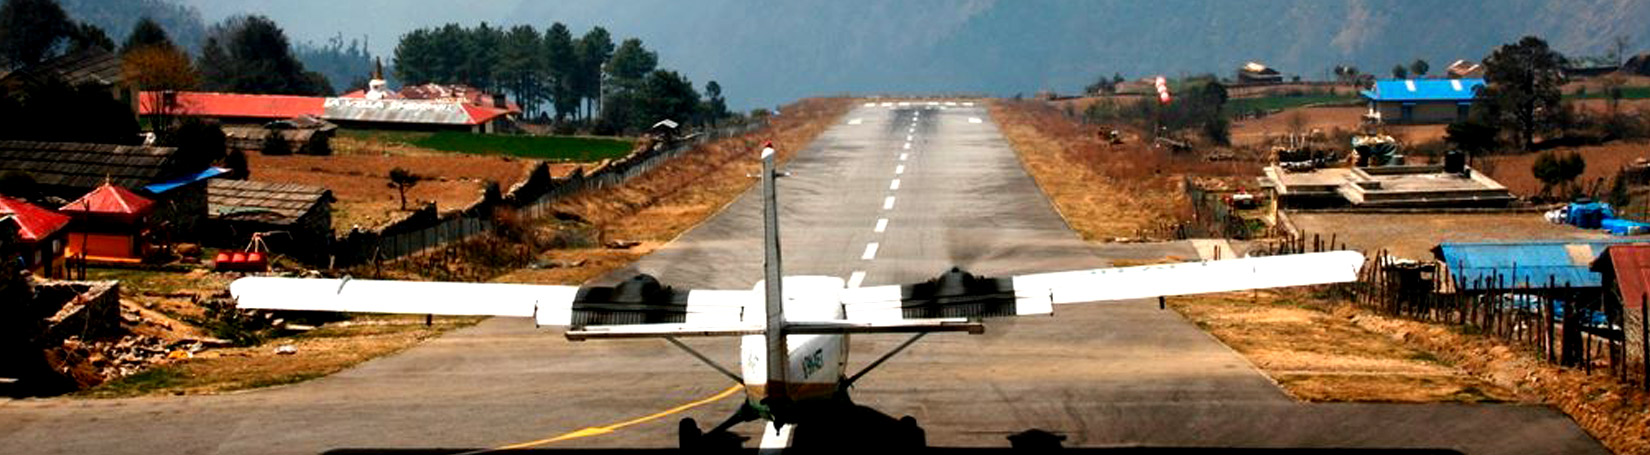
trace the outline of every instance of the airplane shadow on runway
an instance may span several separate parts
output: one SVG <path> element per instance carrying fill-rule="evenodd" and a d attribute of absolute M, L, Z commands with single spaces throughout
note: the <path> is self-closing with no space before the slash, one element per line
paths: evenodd
<path fill-rule="evenodd" d="M 912 440 L 913 434 L 920 438 L 923 432 L 911 422 L 898 419 L 866 406 L 854 405 L 826 418 L 798 425 L 793 432 L 791 444 L 784 453 L 818 453 L 841 454 L 863 451 L 870 453 L 933 454 L 1016 454 L 1045 453 L 1112 455 L 1206 454 L 1243 455 L 1462 455 L 1459 451 L 1445 449 L 1311 448 L 1164 447 L 1122 447 L 1094 448 L 1064 447 L 1065 436 L 1038 429 L 1030 429 L 1007 436 L 1002 447 L 928 447 L 920 439 Z M 727 447 L 689 451 L 676 448 L 543 448 L 488 452 L 481 449 L 437 448 L 405 448 L 387 449 L 353 448 L 329 450 L 323 455 L 448 455 L 482 453 L 610 455 L 627 454 L 751 454 L 760 453 L 753 442 L 746 442 L 742 448 Z"/>

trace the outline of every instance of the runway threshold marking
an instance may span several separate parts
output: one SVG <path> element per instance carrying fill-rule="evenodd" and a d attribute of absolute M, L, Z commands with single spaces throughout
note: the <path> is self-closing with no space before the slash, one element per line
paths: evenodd
<path fill-rule="evenodd" d="M 603 426 L 588 427 L 548 438 L 526 442 L 502 446 L 496 448 L 462 453 L 457 455 L 472 455 L 493 452 L 525 449 L 552 443 L 575 439 L 608 434 L 624 428 L 652 421 L 724 399 L 737 393 L 742 390 L 742 386 L 736 385 L 709 397 L 681 405 L 649 415 Z"/>

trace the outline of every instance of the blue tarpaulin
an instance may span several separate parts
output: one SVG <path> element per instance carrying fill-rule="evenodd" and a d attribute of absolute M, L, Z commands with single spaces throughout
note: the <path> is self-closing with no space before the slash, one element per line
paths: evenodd
<path fill-rule="evenodd" d="M 153 194 L 161 194 L 176 188 L 215 177 L 227 173 L 229 169 L 218 167 L 209 167 L 201 171 L 186 175 L 173 180 L 144 186 L 145 190 Z"/>
<path fill-rule="evenodd" d="M 1439 245 L 1434 252 L 1447 266 L 1459 289 L 1468 290 L 1524 288 L 1540 289 L 1550 286 L 1601 287 L 1602 277 L 1590 269 L 1590 264 L 1612 244 L 1647 243 L 1640 240 L 1588 239 L 1573 240 L 1467 243 L 1447 242 Z"/>

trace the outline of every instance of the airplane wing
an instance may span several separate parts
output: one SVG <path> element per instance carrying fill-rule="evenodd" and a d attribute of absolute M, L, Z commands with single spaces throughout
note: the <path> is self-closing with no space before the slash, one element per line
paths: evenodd
<path fill-rule="evenodd" d="M 1338 283 L 1355 281 L 1365 258 L 1361 253 L 1350 251 L 1330 252 L 1132 267 L 1095 269 L 1023 275 L 1006 278 L 979 277 L 954 269 L 938 278 L 922 283 L 849 289 L 844 291 L 842 298 L 848 318 L 874 320 L 919 319 L 942 317 L 982 318 L 1053 313 L 1053 305 L 1234 291 Z"/>
<path fill-rule="evenodd" d="M 748 303 L 757 297 L 752 291 L 680 290 L 660 285 L 652 277 L 643 275 L 612 287 L 591 287 L 490 283 L 424 282 L 348 279 L 318 279 L 263 277 L 245 277 L 231 283 L 230 292 L 241 309 L 523 317 L 533 317 L 539 326 L 592 326 L 642 324 L 730 324 L 742 322 Z"/>

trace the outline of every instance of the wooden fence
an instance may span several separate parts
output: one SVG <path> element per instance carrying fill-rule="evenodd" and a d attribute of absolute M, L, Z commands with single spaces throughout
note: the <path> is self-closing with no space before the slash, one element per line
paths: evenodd
<path fill-rule="evenodd" d="M 1642 324 L 1650 313 L 1650 294 L 1623 300 L 1612 291 L 1594 287 L 1579 287 L 1550 277 L 1544 282 L 1530 282 L 1529 275 L 1513 271 L 1468 277 L 1454 277 L 1442 262 L 1400 259 L 1381 252 L 1370 256 L 1357 281 L 1342 288 L 1353 304 L 1385 315 L 1453 326 L 1465 332 L 1491 336 L 1531 352 L 1547 362 L 1588 371 L 1602 370 L 1624 382 L 1636 382 L 1650 391 L 1650 363 L 1645 362 L 1644 352 L 1650 351 L 1650 340 Z"/>

